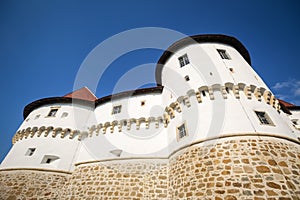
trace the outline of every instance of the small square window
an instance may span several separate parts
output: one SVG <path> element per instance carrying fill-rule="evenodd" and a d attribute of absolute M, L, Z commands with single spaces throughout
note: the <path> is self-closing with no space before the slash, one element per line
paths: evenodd
<path fill-rule="evenodd" d="M 42 164 L 50 164 L 54 162 L 54 161 L 59 159 L 59 157 L 58 156 L 50 155 L 45 155 L 42 160 L 41 163 Z"/>
<path fill-rule="evenodd" d="M 34 153 L 36 149 L 37 148 L 29 148 L 26 153 L 25 155 L 28 156 L 32 156 Z"/>
<path fill-rule="evenodd" d="M 50 112 L 48 113 L 47 117 L 55 117 L 56 114 L 58 110 L 58 108 L 51 108 Z"/>
<path fill-rule="evenodd" d="M 222 59 L 230 59 L 230 58 L 227 52 L 226 51 L 226 50 L 221 49 L 217 49 L 218 52 Z"/>
<path fill-rule="evenodd" d="M 141 106 L 144 106 L 145 105 L 145 101 L 141 101 Z"/>
<path fill-rule="evenodd" d="M 188 134 L 187 135 L 187 130 L 185 122 L 176 128 L 177 136 L 177 140 L 181 139 L 187 136 Z"/>
<path fill-rule="evenodd" d="M 119 106 L 114 106 L 112 110 L 112 114 L 117 114 L 121 112 L 121 105 L 117 105 Z"/>
<path fill-rule="evenodd" d="M 188 58 L 187 54 L 183 54 L 185 55 L 179 57 L 178 59 L 179 61 L 180 67 L 182 67 L 190 63 Z"/>
<path fill-rule="evenodd" d="M 258 118 L 261 123 L 261 124 L 268 125 L 273 125 L 273 123 L 267 113 L 262 111 L 255 111 L 256 114 Z"/>

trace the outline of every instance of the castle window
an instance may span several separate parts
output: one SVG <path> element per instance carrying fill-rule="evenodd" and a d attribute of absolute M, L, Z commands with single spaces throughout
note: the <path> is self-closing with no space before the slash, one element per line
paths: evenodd
<path fill-rule="evenodd" d="M 36 115 L 34 119 L 36 120 L 37 119 L 41 116 L 40 115 L 39 113 L 38 115 Z"/>
<path fill-rule="evenodd" d="M 37 148 L 29 148 L 26 153 L 25 155 L 28 156 L 32 156 L 34 153 L 36 149 Z"/>
<path fill-rule="evenodd" d="M 184 123 L 177 127 L 176 130 L 177 136 L 177 140 L 179 140 L 187 136 L 188 134 L 187 135 L 187 130 L 185 122 Z"/>
<path fill-rule="evenodd" d="M 42 160 L 41 164 L 50 164 L 54 162 L 54 161 L 59 159 L 59 157 L 58 156 L 50 155 L 45 155 Z"/>
<path fill-rule="evenodd" d="M 178 59 L 179 61 L 180 67 L 182 67 L 190 63 L 188 58 L 187 54 L 183 54 L 185 55 L 179 57 Z"/>
<path fill-rule="evenodd" d="M 226 50 L 221 49 L 217 49 L 218 52 L 222 59 L 230 59 L 230 58 L 227 52 L 226 51 Z"/>
<path fill-rule="evenodd" d="M 141 101 L 141 106 L 144 106 L 145 105 L 145 101 Z"/>
<path fill-rule="evenodd" d="M 48 113 L 47 117 L 55 117 L 56 114 L 58 110 L 58 108 L 51 108 L 50 112 Z"/>
<path fill-rule="evenodd" d="M 112 110 L 112 114 L 117 114 L 121 112 L 121 105 L 117 105 L 119 106 L 114 106 Z"/>
<path fill-rule="evenodd" d="M 63 112 L 61 116 L 61 118 L 64 118 L 68 116 L 68 113 L 67 112 Z"/>
<path fill-rule="evenodd" d="M 267 113 L 262 111 L 255 111 L 256 114 L 261 124 L 268 125 L 274 125 Z"/>

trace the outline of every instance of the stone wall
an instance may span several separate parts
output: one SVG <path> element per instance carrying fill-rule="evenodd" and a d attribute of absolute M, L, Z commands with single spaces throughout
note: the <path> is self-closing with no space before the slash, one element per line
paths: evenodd
<path fill-rule="evenodd" d="M 62 173 L 45 171 L 31 170 L 7 170 L 5 171 L 0 171 L 0 199 L 3 200 L 32 199 L 30 200 L 39 199 L 60 199 L 61 195 L 61 188 L 63 188 L 65 183 L 68 179 L 69 174 Z"/>
<path fill-rule="evenodd" d="M 0 171 L 0 199 L 129 199 L 208 199 L 219 200 L 223 199 L 230 200 L 238 199 L 275 200 L 300 199 L 300 147 L 299 143 L 278 138 L 270 137 L 246 136 L 248 137 L 231 137 L 199 143 L 190 146 L 172 154 L 169 159 L 131 159 L 85 163 L 79 164 L 71 174 L 24 170 L 8 171 Z"/>
<path fill-rule="evenodd" d="M 249 137 L 244 139 L 229 139 L 215 141 L 216 144 L 212 144 L 204 147 L 195 145 L 189 148 L 184 150 L 170 160 L 170 198 L 173 199 L 181 198 L 186 199 L 192 198 L 221 200 L 222 199 L 232 200 L 237 199 L 252 199 L 261 200 L 266 199 L 273 200 L 300 199 L 300 149 L 298 144 L 270 137 L 264 139 L 257 137 Z"/>
<path fill-rule="evenodd" d="M 157 159 L 152 161 L 136 160 L 117 163 L 116 161 L 112 162 L 107 162 L 77 167 L 69 181 L 62 195 L 69 199 L 121 199 L 146 199 L 168 199 L 168 164 L 157 162 Z"/>

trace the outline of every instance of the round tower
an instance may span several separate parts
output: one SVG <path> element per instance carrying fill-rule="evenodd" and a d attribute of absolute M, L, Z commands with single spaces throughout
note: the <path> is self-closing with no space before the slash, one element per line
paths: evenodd
<path fill-rule="evenodd" d="M 223 35 L 197 35 L 178 41 L 167 49 L 159 60 L 156 70 L 156 79 L 159 84 L 164 86 L 162 98 L 168 123 L 169 163 L 169 198 L 174 199 L 204 198 L 225 199 L 245 199 L 249 198 L 264 199 L 268 197 L 283 196 L 297 198 L 300 193 L 299 176 L 300 172 L 299 163 L 300 158 L 299 139 L 299 131 L 292 126 L 291 121 L 286 120 L 286 114 L 280 108 L 279 102 L 259 76 L 251 67 L 251 62 L 249 54 L 245 47 L 235 38 Z"/>
<path fill-rule="evenodd" d="M 47 198 L 87 199 L 91 198 L 112 199 L 126 198 L 145 199 L 213 199 L 218 200 L 253 199 L 298 199 L 300 192 L 299 174 L 300 168 L 299 114 L 297 106 L 279 102 L 263 81 L 251 67 L 251 60 L 247 49 L 235 38 L 223 35 L 197 35 L 179 40 L 169 47 L 160 58 L 156 67 L 156 75 L 157 87 L 124 92 L 97 99 L 86 87 L 62 97 L 41 99 L 26 106 L 24 110 L 24 120 L 13 139 L 13 147 L 1 165 L 0 174 L 0 198 L 18 197 Z"/>
<path fill-rule="evenodd" d="M 13 146 L 1 165 L 1 168 L 18 168 L 49 169 L 65 171 L 70 171 L 74 168 L 74 164 L 77 152 L 80 146 L 81 133 L 86 130 L 86 122 L 94 109 L 94 100 L 97 98 L 86 88 L 81 89 L 61 97 L 56 97 L 41 99 L 28 104 L 24 109 L 24 120 L 14 136 L 12 140 Z"/>

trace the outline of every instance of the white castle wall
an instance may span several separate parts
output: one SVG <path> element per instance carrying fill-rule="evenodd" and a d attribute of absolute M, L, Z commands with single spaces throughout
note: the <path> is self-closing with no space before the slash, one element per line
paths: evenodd
<path fill-rule="evenodd" d="M 164 88 L 162 92 L 152 91 L 133 95 L 129 93 L 122 97 L 118 96 L 101 103 L 95 108 L 75 104 L 59 103 L 42 106 L 32 111 L 21 125 L 13 140 L 15 144 L 3 162 L 0 168 L 9 168 L 13 167 L 59 169 L 68 171 L 73 170 L 75 163 L 131 158 L 162 158 L 167 159 L 177 150 L 198 141 L 235 134 L 251 134 L 255 135 L 260 133 L 297 139 L 299 133 L 291 124 L 280 110 L 278 102 L 269 89 L 237 50 L 228 45 L 216 43 L 205 43 L 188 45 L 176 51 L 164 65 L 161 76 Z M 261 111 L 266 112 L 273 124 L 265 125 L 260 123 L 255 111 Z M 180 139 L 178 138 L 177 127 L 185 123 L 188 136 Z M 190 64 L 180 67 L 178 57 L 188 54 Z M 44 155 L 52 155 L 60 158 L 50 163 L 41 163 Z M 221 58 L 216 49 L 224 49 L 230 57 L 229 61 Z M 52 107 L 59 107 L 55 117 L 46 117 Z M 112 107 L 122 105 L 121 112 L 117 114 L 112 114 Z M 37 148 L 32 156 L 25 155 L 29 148 Z M 68 113 L 67 117 L 62 117 L 63 113 Z M 36 119 L 37 114 L 41 116 Z"/>
<path fill-rule="evenodd" d="M 163 108 L 161 105 L 161 94 L 150 93 L 150 94 L 137 95 L 119 99 L 113 99 L 96 107 L 94 114 L 95 119 L 90 121 L 90 124 L 93 129 L 89 131 L 89 135 L 84 139 L 77 162 L 84 162 L 94 160 L 99 160 L 114 159 L 119 157 L 124 158 L 128 158 L 144 156 L 146 155 L 150 157 L 157 156 L 159 151 L 160 156 L 167 156 L 167 151 L 162 147 L 167 147 L 167 135 L 163 123 L 158 120 L 163 118 Z M 117 114 L 112 114 L 113 106 L 117 106 L 122 104 L 121 112 Z M 122 152 L 120 156 L 117 156 L 110 151 L 121 150 Z M 140 104 L 143 100 L 144 105 Z"/>
<path fill-rule="evenodd" d="M 238 133 L 265 133 L 284 136 L 296 139 L 296 136 L 283 118 L 278 110 L 278 102 L 274 97 L 262 80 L 254 71 L 241 55 L 233 48 L 227 45 L 206 43 L 204 44 L 195 44 L 189 45 L 175 52 L 169 59 L 164 66 L 162 72 L 162 84 L 165 88 L 162 95 L 164 105 L 167 106 L 179 101 L 184 97 L 188 97 L 188 106 L 180 102 L 181 112 L 177 112 L 176 108 L 172 110 L 175 114 L 168 127 L 168 132 L 170 147 L 170 153 L 180 148 L 193 142 L 223 135 Z M 176 128 L 184 122 L 186 123 L 189 136 L 179 141 L 176 137 Z M 273 123 L 272 125 L 265 125 L 260 122 L 254 111 L 265 111 Z M 185 54 L 189 55 L 188 56 L 190 63 L 181 68 L 177 58 Z M 231 59 L 222 59 L 216 49 L 225 49 Z M 197 101 L 196 92 L 198 92 L 202 102 Z M 205 96 L 200 92 L 205 89 Z M 190 76 L 188 81 L 183 77 Z M 224 89 L 228 87 L 229 92 Z M 188 93 L 194 93 L 192 96 Z"/>
<path fill-rule="evenodd" d="M 56 169 L 69 171 L 74 168 L 74 162 L 76 158 L 77 152 L 80 145 L 80 141 L 76 139 L 69 139 L 74 137 L 78 137 L 79 132 L 88 128 L 86 123 L 90 116 L 92 109 L 86 106 L 71 104 L 52 104 L 50 105 L 42 106 L 32 111 L 24 121 L 18 130 L 18 132 L 24 132 L 24 136 L 13 139 L 18 140 L 13 146 L 9 153 L 3 161 L 0 168 L 20 168 L 18 167 L 33 168 Z M 54 118 L 47 116 L 51 109 L 52 108 L 59 108 Z M 53 158 L 56 157 L 54 161 L 50 163 L 46 163 L 45 157 Z M 30 148 L 35 150 L 31 156 L 27 155 Z M 68 116 L 62 117 L 62 113 L 68 113 Z"/>

